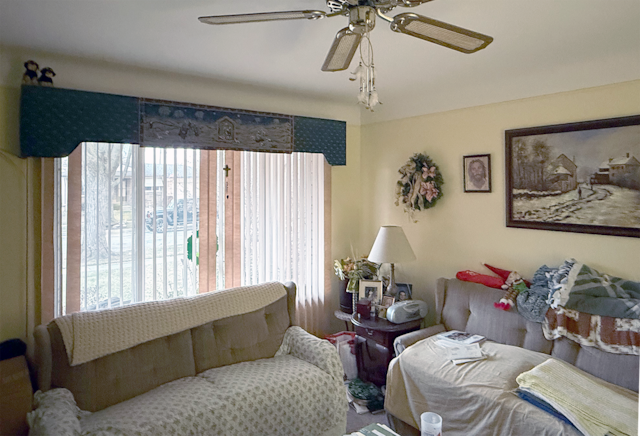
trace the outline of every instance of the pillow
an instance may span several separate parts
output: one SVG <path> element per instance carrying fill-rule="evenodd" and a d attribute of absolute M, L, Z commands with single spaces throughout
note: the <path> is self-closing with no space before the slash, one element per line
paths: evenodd
<path fill-rule="evenodd" d="M 499 276 L 505 281 L 508 279 L 509 275 L 512 271 L 502 269 L 491 266 L 487 264 L 482 264 L 486 267 Z M 531 287 L 531 282 L 525 279 L 523 279 L 527 287 Z"/>
<path fill-rule="evenodd" d="M 504 280 L 501 278 L 482 274 L 468 270 L 457 272 L 456 276 L 459 280 L 477 283 L 493 288 L 501 289 L 502 285 L 504 284 Z"/>
<path fill-rule="evenodd" d="M 81 428 L 78 416 L 80 412 L 73 397 L 73 395 L 69 390 L 62 388 L 56 388 L 46 392 L 38 391 L 34 394 L 34 402 L 35 410 L 27 414 L 27 419 L 30 429 L 29 436 L 76 436 L 81 434 Z"/>

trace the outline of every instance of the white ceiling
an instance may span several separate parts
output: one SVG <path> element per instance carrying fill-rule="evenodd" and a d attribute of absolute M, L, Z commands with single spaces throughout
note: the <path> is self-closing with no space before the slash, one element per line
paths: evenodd
<path fill-rule="evenodd" d="M 397 8 L 387 15 L 410 11 L 492 36 L 495 40 L 485 49 L 473 54 L 465 54 L 391 31 L 385 21 L 379 20 L 372 36 L 377 74 L 377 86 L 382 104 L 373 114 L 363 113 L 363 122 L 380 121 L 602 85 L 640 79 L 640 0 L 436 0 L 411 9 Z M 215 26 L 201 24 L 196 17 L 206 15 L 311 9 L 327 10 L 322 0 L 0 0 L 0 44 L 90 58 L 277 89 L 285 89 L 312 97 L 321 95 L 344 104 L 356 104 L 357 85 L 347 79 L 357 64 L 354 60 L 349 71 L 331 73 L 321 72 L 320 68 L 336 32 L 348 24 L 345 16 L 311 22 L 306 20 Z"/>

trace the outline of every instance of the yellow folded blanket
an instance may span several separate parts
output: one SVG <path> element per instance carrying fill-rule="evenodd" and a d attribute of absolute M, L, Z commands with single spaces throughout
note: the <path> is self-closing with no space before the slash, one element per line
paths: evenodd
<path fill-rule="evenodd" d="M 567 417 L 585 436 L 603 436 L 607 434 L 615 436 L 634 436 L 638 434 L 638 394 L 596 378 L 562 361 L 554 359 L 548 359 L 543 363 L 526 372 L 519 375 L 516 380 L 521 388 L 541 398 Z"/>

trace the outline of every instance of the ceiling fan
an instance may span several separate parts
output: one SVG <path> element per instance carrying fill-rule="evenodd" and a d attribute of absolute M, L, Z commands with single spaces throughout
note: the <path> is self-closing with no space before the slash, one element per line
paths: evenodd
<path fill-rule="evenodd" d="M 338 32 L 322 67 L 322 71 L 339 71 L 347 69 L 364 35 L 375 27 L 376 16 L 389 23 L 392 31 L 409 35 L 465 53 L 473 53 L 484 48 L 493 41 L 492 37 L 413 13 L 404 12 L 392 17 L 385 15 L 396 7 L 415 7 L 432 0 L 325 0 L 329 13 L 318 10 L 304 10 L 198 17 L 201 22 L 214 25 L 302 19 L 316 20 L 338 16 L 349 16 L 349 25 Z"/>

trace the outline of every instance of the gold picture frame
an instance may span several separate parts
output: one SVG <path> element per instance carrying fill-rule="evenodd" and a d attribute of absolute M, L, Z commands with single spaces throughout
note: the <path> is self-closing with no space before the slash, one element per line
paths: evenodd
<path fill-rule="evenodd" d="M 508 130 L 505 131 L 506 195 L 506 227 L 555 231 L 585 233 L 640 238 L 640 220 L 636 217 L 640 207 L 640 201 L 627 201 L 618 205 L 612 200 L 618 196 L 638 193 L 640 189 L 640 144 L 637 139 L 640 133 L 640 115 Z"/>
<path fill-rule="evenodd" d="M 381 301 L 383 292 L 382 281 L 372 280 L 359 280 L 359 299 L 369 299 L 373 305 L 377 304 Z"/>
<path fill-rule="evenodd" d="M 395 298 L 392 296 L 388 295 L 384 295 L 382 298 L 381 302 L 381 306 L 385 307 L 389 307 L 395 303 Z"/>

